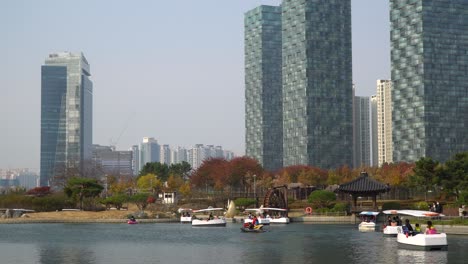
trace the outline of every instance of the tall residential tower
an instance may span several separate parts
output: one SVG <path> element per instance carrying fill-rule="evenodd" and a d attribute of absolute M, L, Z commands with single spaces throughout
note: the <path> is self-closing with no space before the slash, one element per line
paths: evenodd
<path fill-rule="evenodd" d="M 283 138 L 284 166 L 302 164 L 315 166 L 323 168 L 334 168 L 344 165 L 353 166 L 353 103 L 352 80 L 351 27 L 351 0 L 284 0 L 282 4 L 282 48 L 283 116 Z"/>
<path fill-rule="evenodd" d="M 65 172 L 67 168 L 81 168 L 86 160 L 91 158 L 92 150 L 92 108 L 93 86 L 89 78 L 90 74 L 90 66 L 82 53 L 61 52 L 50 54 L 41 69 L 41 141 L 40 174 L 40 186 L 49 186 L 54 175 Z"/>
<path fill-rule="evenodd" d="M 281 63 L 282 59 L 281 54 L 281 7 L 269 6 L 260 6 L 245 13 L 245 82 L 246 88 L 245 92 L 246 104 L 245 112 L 246 116 L 246 155 L 256 159 L 268 170 L 276 170 L 282 167 L 282 154 L 283 156 L 282 135 L 283 131 L 282 124 L 282 82 Z"/>
<path fill-rule="evenodd" d="M 377 92 L 376 96 L 377 110 L 377 128 L 378 162 L 378 166 L 380 166 L 384 163 L 389 163 L 393 162 L 393 154 L 392 131 L 392 100 L 391 96 L 392 86 L 392 82 L 389 80 L 377 80 Z"/>
<path fill-rule="evenodd" d="M 390 14 L 391 26 L 391 56 L 393 89 L 392 93 L 393 109 L 393 131 L 394 161 L 415 161 L 422 157 L 430 157 L 436 160 L 444 162 L 456 153 L 468 150 L 468 138 L 467 134 L 468 120 L 468 1 L 464 0 L 391 0 Z"/>

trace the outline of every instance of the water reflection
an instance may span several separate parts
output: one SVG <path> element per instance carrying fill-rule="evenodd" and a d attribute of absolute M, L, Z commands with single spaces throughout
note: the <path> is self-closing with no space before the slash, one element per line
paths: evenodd
<path fill-rule="evenodd" d="M 397 252 L 398 259 L 398 263 L 416 263 L 439 264 L 448 263 L 448 251 L 420 251 L 416 250 L 398 249 Z"/>
<path fill-rule="evenodd" d="M 53 243 L 51 244 L 42 244 L 38 247 L 40 248 L 38 254 L 39 259 L 39 263 L 44 264 L 59 264 L 63 263 L 72 264 L 90 264 L 97 263 L 96 258 L 94 254 L 94 249 L 83 248 L 80 246 L 64 246 Z"/>

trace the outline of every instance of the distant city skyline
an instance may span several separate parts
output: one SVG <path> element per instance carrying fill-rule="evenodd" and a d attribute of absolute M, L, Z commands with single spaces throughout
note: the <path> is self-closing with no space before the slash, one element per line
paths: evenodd
<path fill-rule="evenodd" d="M 215 0 L 197 1 L 185 0 L 163 1 L 141 1 L 138 5 L 125 1 L 96 1 L 84 0 L 78 6 L 66 1 L 6 1 L 0 11 L 0 32 L 4 37 L 4 41 L 0 42 L 0 52 L 7 61 L 0 66 L 0 85 L 3 99 L 0 105 L 0 147 L 0 168 L 39 168 L 40 144 L 40 67 L 49 53 L 62 51 L 83 52 L 89 61 L 92 73 L 91 80 L 94 84 L 93 123 L 93 143 L 104 145 L 115 143 L 118 149 L 125 150 L 140 142 L 142 137 L 150 135 L 170 145 L 191 146 L 198 144 L 217 144 L 242 156 L 245 150 L 244 107 L 244 29 L 243 25 L 244 13 L 261 4 L 278 5 L 282 1 L 228 1 L 221 3 Z M 390 78 L 390 54 L 389 5 L 387 1 L 352 0 L 353 67 L 353 81 L 358 87 L 356 95 L 375 95 L 375 80 Z"/>

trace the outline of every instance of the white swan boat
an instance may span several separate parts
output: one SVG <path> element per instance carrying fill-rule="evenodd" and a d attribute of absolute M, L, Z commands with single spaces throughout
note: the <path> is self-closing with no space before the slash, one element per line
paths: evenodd
<path fill-rule="evenodd" d="M 226 220 L 224 217 L 224 215 L 220 215 L 219 212 L 223 212 L 226 210 L 223 208 L 206 208 L 208 209 L 193 210 L 194 215 L 195 214 L 200 213 L 205 213 L 209 212 L 210 216 L 207 218 L 200 218 L 196 217 L 196 214 L 192 219 L 192 226 L 226 226 Z M 214 213 L 217 215 L 213 216 L 213 214 Z"/>
<path fill-rule="evenodd" d="M 382 213 L 386 215 L 403 215 L 417 217 L 430 217 L 445 216 L 443 215 L 435 212 L 416 210 L 386 210 L 382 212 Z M 398 232 L 399 227 L 401 230 L 401 225 L 388 225 L 388 223 L 387 222 L 384 226 L 383 231 L 384 236 L 392 236 L 396 237 L 397 236 L 399 231 Z"/>
<path fill-rule="evenodd" d="M 258 224 L 261 225 L 269 225 L 270 223 L 270 219 L 266 217 L 264 217 L 263 213 L 262 208 L 250 208 L 244 210 L 250 213 L 252 212 L 257 216 Z M 244 223 L 251 223 L 253 217 L 246 217 L 248 218 L 244 218 Z"/>
<path fill-rule="evenodd" d="M 288 224 L 290 223 L 290 219 L 287 215 L 288 210 L 287 209 L 277 208 L 271 208 L 265 207 L 260 209 L 267 212 L 267 218 L 269 218 L 270 225 L 271 224 Z"/>
<path fill-rule="evenodd" d="M 422 233 L 416 234 L 411 234 L 405 231 L 403 226 L 401 227 L 397 227 L 397 240 L 399 247 L 409 249 L 426 250 L 430 251 L 435 250 L 447 250 L 448 248 L 447 235 L 444 233 L 426 234 Z M 439 213 L 427 211 L 413 210 L 392 210 L 391 214 L 395 214 L 406 215 L 416 217 L 422 217 L 426 218 L 431 217 L 439 217 L 444 215 Z"/>
<path fill-rule="evenodd" d="M 181 215 L 180 220 L 181 223 L 191 223 L 192 221 L 192 216 L 193 210 L 189 208 L 179 208 L 178 211 Z"/>
<path fill-rule="evenodd" d="M 364 211 L 359 214 L 362 222 L 359 225 L 358 229 L 362 232 L 371 231 L 375 231 L 376 225 L 376 218 L 379 213 L 379 212 Z"/>
<path fill-rule="evenodd" d="M 432 251 L 433 250 L 447 250 L 448 248 L 447 237 L 445 233 L 431 234 L 426 234 L 406 235 L 400 226 L 399 231 L 397 237 L 397 241 L 399 246 L 403 248 L 422 250 Z"/>

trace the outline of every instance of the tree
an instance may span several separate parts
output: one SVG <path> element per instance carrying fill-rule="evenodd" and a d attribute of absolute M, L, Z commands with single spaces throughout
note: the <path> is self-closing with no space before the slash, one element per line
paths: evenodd
<path fill-rule="evenodd" d="M 162 188 L 162 184 L 161 180 L 155 175 L 150 173 L 143 176 L 140 176 L 137 181 L 137 187 L 141 189 L 150 189 L 154 192 L 157 190 Z"/>
<path fill-rule="evenodd" d="M 135 204 L 140 210 L 145 210 L 148 204 L 148 197 L 150 197 L 150 195 L 145 193 L 138 193 L 130 197 L 130 199 L 129 200 Z"/>
<path fill-rule="evenodd" d="M 189 182 L 185 183 L 179 188 L 179 192 L 184 196 L 186 196 L 184 197 L 190 196 L 191 192 L 191 188 L 189 183 L 187 183 Z"/>
<path fill-rule="evenodd" d="M 173 175 L 183 177 L 181 178 L 186 179 L 189 175 L 192 169 L 190 164 L 188 162 L 184 161 L 183 161 L 180 163 L 172 164 L 169 168 L 169 175 Z"/>
<path fill-rule="evenodd" d="M 170 191 L 174 191 L 180 188 L 184 183 L 184 181 L 181 176 L 178 176 L 170 175 L 167 181 L 167 189 Z"/>
<path fill-rule="evenodd" d="M 167 164 L 165 164 L 158 162 L 149 162 L 151 163 L 146 163 L 141 170 L 139 176 L 140 177 L 148 174 L 152 174 L 157 175 L 159 179 L 163 182 L 167 181 L 167 180 L 169 176 L 169 168 Z"/>
<path fill-rule="evenodd" d="M 334 192 L 323 190 L 316 190 L 318 191 L 314 191 L 309 195 L 308 200 L 308 202 L 312 204 L 314 208 L 329 208 L 336 200 L 336 196 Z"/>
<path fill-rule="evenodd" d="M 98 180 L 85 178 L 73 177 L 68 180 L 67 184 L 64 189 L 65 194 L 73 199 L 77 202 L 79 202 L 79 208 L 83 210 L 83 199 L 86 197 L 97 197 L 100 193 L 105 188 L 96 181 Z"/>
<path fill-rule="evenodd" d="M 427 201 L 427 192 L 438 182 L 437 175 L 437 167 L 439 166 L 439 162 L 435 161 L 428 157 L 423 157 L 416 161 L 416 165 L 414 169 L 413 168 L 414 174 L 410 178 L 410 183 L 415 186 L 420 186 L 424 189 L 425 193 L 425 201 Z"/>
<path fill-rule="evenodd" d="M 465 190 L 468 190 L 468 152 L 465 152 L 457 154 L 451 159 L 446 162 L 442 168 L 440 175 L 441 175 L 441 184 L 445 192 L 451 193 L 455 195 L 458 199 L 460 197 L 460 193 Z"/>

